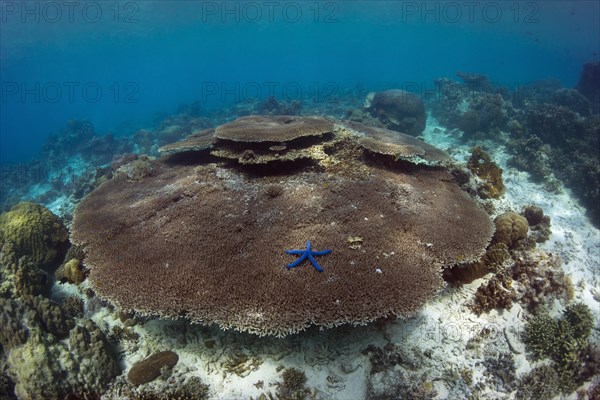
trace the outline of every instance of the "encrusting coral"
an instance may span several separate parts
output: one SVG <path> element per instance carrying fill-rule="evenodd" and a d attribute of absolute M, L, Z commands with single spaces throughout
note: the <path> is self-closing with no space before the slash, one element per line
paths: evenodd
<path fill-rule="evenodd" d="M 499 198 L 505 193 L 505 188 L 502 177 L 502 169 L 495 163 L 491 159 L 488 153 L 478 147 L 472 148 L 472 153 L 467 163 L 467 168 L 477 176 L 483 180 L 483 185 L 479 190 L 479 194 L 483 199 L 492 198 Z"/>
<path fill-rule="evenodd" d="M 357 142 L 370 132 L 358 132 L 340 122 L 317 120 L 324 126 L 315 131 L 310 118 L 309 133 L 297 133 L 302 116 L 289 121 L 299 139 L 307 152 L 310 162 L 284 163 L 270 160 L 271 169 L 202 156 L 182 164 L 171 158 L 151 161 L 153 174 L 135 182 L 119 175 L 106 182 L 82 201 L 75 212 L 71 240 L 86 247 L 89 279 L 96 293 L 125 310 L 165 317 L 186 317 L 198 323 L 215 323 L 221 326 L 259 334 L 286 335 L 314 325 L 330 327 L 346 323 L 361 324 L 391 315 L 410 316 L 442 288 L 441 267 L 480 258 L 492 237 L 493 225 L 485 211 L 454 182 L 452 174 L 444 168 L 412 164 L 413 168 L 395 168 L 393 159 L 367 155 Z M 332 253 L 320 260 L 322 274 L 311 268 L 284 268 L 295 259 L 283 250 L 302 247 L 310 239 L 318 249 L 333 249 Z M 256 136 L 258 126 L 270 126 L 268 120 L 280 131 L 287 119 L 264 116 L 231 122 L 235 126 L 248 119 Z M 218 126 L 211 152 L 215 155 L 234 140 Z M 348 247 L 348 237 L 362 237 L 360 252 Z M 240 149 L 258 142 L 243 142 L 249 133 L 238 136 Z M 276 196 L 264 194 L 267 187 L 277 186 Z M 290 133 L 282 133 L 275 137 L 290 139 Z M 427 151 L 419 151 L 427 159 Z"/>
<path fill-rule="evenodd" d="M 5 297 L 12 298 L 36 295 L 41 293 L 46 287 L 48 281 L 46 272 L 32 263 L 29 256 L 18 257 L 14 244 L 9 241 L 3 242 L 0 238 L 0 295 Z"/>
<path fill-rule="evenodd" d="M 480 286 L 475 294 L 475 298 L 474 302 L 471 306 L 471 308 L 476 314 L 480 314 L 496 308 L 510 309 L 516 296 L 514 289 L 511 288 L 511 279 L 505 274 L 497 274 L 486 284 Z"/>
<path fill-rule="evenodd" d="M 24 202 L 16 205 L 9 211 L 0 215 L 0 242 L 10 241 L 15 247 L 17 258 L 27 255 L 35 265 L 44 266 L 60 260 L 60 258 L 68 248 L 68 233 L 61 220 L 44 207 L 31 202 Z"/>
<path fill-rule="evenodd" d="M 6 351 L 23 344 L 27 341 L 28 335 L 28 329 L 22 324 L 20 316 L 24 313 L 21 305 L 13 300 L 0 297 L 0 344 L 5 351 Z"/>

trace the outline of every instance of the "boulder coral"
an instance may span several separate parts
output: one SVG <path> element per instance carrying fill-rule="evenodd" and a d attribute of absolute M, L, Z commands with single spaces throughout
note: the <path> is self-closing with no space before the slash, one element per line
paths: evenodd
<path fill-rule="evenodd" d="M 98 295 L 124 310 L 164 317 L 186 317 L 193 321 L 259 334 L 284 336 L 312 326 L 331 327 L 343 324 L 363 324 L 386 316 L 412 316 L 444 286 L 440 271 L 446 266 L 479 259 L 493 236 L 493 223 L 481 206 L 459 187 L 446 167 L 418 164 L 365 150 L 359 142 L 372 133 L 325 118 L 315 122 L 327 128 L 313 131 L 293 137 L 288 131 L 277 137 L 266 131 L 268 149 L 279 136 L 281 147 L 301 149 L 307 156 L 301 161 L 268 159 L 264 165 L 249 164 L 218 155 L 233 139 L 220 134 L 224 128 L 217 128 L 210 158 L 205 151 L 187 152 L 185 163 L 178 155 L 150 161 L 154 173 L 137 182 L 118 175 L 101 185 L 81 202 L 75 213 L 72 228 L 72 241 L 86 247 L 90 283 Z M 316 249 L 333 249 L 332 253 L 318 260 L 324 272 L 305 265 L 290 270 L 285 267 L 295 259 L 284 251 L 303 247 L 309 239 Z M 254 133 L 251 139 L 239 137 L 239 147 L 256 145 L 268 126 L 286 124 L 286 119 L 264 116 L 247 120 Z M 425 159 L 432 156 L 416 141 L 410 145 Z M 361 237 L 361 248 L 348 246 L 348 237 Z M 372 139 L 386 142 L 388 134 Z M 265 194 L 276 186 L 276 195 Z"/>
<path fill-rule="evenodd" d="M 18 258 L 27 255 L 34 264 L 44 266 L 59 261 L 68 247 L 68 233 L 60 218 L 41 205 L 28 202 L 24 202 L 16 205 L 9 211 L 0 215 L 0 241 L 9 241 L 13 243 Z"/>
<path fill-rule="evenodd" d="M 517 244 L 519 240 L 526 238 L 529 230 L 529 226 L 526 218 L 514 212 L 506 212 L 496 217 L 494 221 L 496 226 L 496 230 L 493 239 L 494 243 L 505 243 L 509 248 L 513 248 Z"/>

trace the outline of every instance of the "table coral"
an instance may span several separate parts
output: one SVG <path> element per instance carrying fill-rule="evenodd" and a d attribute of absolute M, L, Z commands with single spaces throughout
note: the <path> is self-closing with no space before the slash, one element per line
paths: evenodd
<path fill-rule="evenodd" d="M 368 156 L 357 141 L 369 133 L 348 129 L 342 121 L 329 122 L 332 132 L 317 137 L 311 134 L 307 149 L 324 149 L 323 143 L 328 143 L 327 152 L 309 151 L 309 162 L 287 162 L 269 161 L 269 169 L 207 156 L 202 150 L 195 160 L 190 153 L 184 163 L 169 157 L 151 161 L 154 173 L 137 182 L 118 175 L 103 184 L 79 204 L 74 216 L 72 241 L 86 246 L 86 265 L 90 270 L 89 281 L 98 294 L 124 310 L 165 317 L 184 316 L 195 322 L 210 323 L 263 335 L 287 335 L 314 325 L 329 327 L 345 324 L 362 324 L 382 317 L 412 315 L 444 286 L 440 270 L 458 260 L 471 261 L 480 258 L 491 238 L 493 226 L 486 212 L 455 183 L 452 174 L 442 166 L 423 166 L 409 163 L 388 165 L 383 156 Z M 290 261 L 282 250 L 294 243 L 304 243 L 308 237 L 335 250 L 335 257 L 328 257 L 324 273 L 316 274 L 308 268 L 295 269 L 293 274 L 283 267 Z M 360 252 L 348 247 L 348 236 L 364 238 Z M 222 150 L 224 138 L 213 143 L 212 152 Z M 278 188 L 274 196 L 268 194 L 274 185 Z M 239 142 L 242 147 L 256 142 Z"/>

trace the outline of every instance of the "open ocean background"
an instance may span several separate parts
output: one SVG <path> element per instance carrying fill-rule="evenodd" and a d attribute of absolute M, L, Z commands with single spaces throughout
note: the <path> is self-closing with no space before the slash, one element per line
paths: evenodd
<path fill-rule="evenodd" d="M 336 92 L 358 86 L 373 90 L 405 87 L 414 91 L 433 90 L 433 79 L 446 76 L 455 79 L 457 70 L 487 74 L 495 84 L 517 87 L 545 78 L 557 78 L 566 88 L 576 85 L 583 63 L 598 60 L 600 7 L 598 1 L 480 2 L 412 2 L 408 1 L 256 2 L 129 1 L 79 2 L 70 9 L 62 2 L 0 1 L 0 77 L 2 88 L 0 115 L 0 162 L 24 162 L 35 158 L 49 134 L 58 131 L 70 119 L 88 119 L 94 124 L 96 132 L 126 135 L 151 124 L 156 113 L 173 112 L 182 104 L 201 101 L 201 108 L 210 109 L 250 97 L 267 97 L 271 87 L 276 98 L 308 96 L 316 101 L 333 101 Z"/>

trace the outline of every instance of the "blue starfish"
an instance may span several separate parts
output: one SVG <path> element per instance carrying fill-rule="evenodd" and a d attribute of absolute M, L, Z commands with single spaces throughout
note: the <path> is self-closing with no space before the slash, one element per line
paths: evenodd
<path fill-rule="evenodd" d="M 299 265 L 303 261 L 307 258 L 312 264 L 317 271 L 322 272 L 323 270 L 315 260 L 314 256 L 319 256 L 328 254 L 332 252 L 331 249 L 320 251 L 311 251 L 311 244 L 310 239 L 307 243 L 306 250 L 286 250 L 285 252 L 288 254 L 300 255 L 302 256 L 292 263 L 288 264 L 286 268 L 290 269 Z"/>

